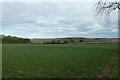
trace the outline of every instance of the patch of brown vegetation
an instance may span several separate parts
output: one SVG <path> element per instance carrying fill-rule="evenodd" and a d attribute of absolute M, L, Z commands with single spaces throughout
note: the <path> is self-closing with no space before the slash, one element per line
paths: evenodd
<path fill-rule="evenodd" d="M 109 63 L 104 69 L 101 75 L 98 76 L 98 78 L 112 78 L 111 75 L 112 70 L 113 66 L 115 66 L 116 63 L 118 63 L 118 57 L 114 57 L 112 58 L 111 58 Z"/>

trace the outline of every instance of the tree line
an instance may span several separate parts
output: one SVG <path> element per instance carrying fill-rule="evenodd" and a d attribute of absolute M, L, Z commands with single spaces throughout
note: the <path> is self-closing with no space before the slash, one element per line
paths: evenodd
<path fill-rule="evenodd" d="M 13 36 L 8 36 L 2 35 L 2 43 L 4 44 L 8 44 L 13 43 L 11 44 L 16 44 L 29 43 L 31 42 L 30 39 L 26 38 L 21 38 Z"/>

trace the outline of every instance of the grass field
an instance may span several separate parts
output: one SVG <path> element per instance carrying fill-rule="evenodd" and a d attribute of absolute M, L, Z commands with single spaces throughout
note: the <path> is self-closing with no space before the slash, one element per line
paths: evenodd
<path fill-rule="evenodd" d="M 110 77 L 114 77 L 114 78 L 118 76 L 118 72 L 117 57 L 117 45 L 115 44 L 46 44 L 42 45 L 32 44 L 4 44 L 3 47 L 3 72 L 2 74 L 3 78 L 35 78 L 33 77 L 42 78 L 92 78 L 105 77 L 103 76 Z"/>
<path fill-rule="evenodd" d="M 2 77 L 2 44 L 0 42 L 0 80 Z"/>

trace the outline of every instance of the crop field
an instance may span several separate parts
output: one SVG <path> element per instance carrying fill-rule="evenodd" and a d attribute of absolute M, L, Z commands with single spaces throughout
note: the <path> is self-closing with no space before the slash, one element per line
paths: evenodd
<path fill-rule="evenodd" d="M 2 48 L 3 50 L 2 56 L 3 60 L 2 65 L 3 63 L 2 72 L 3 70 L 2 74 L 3 78 L 46 78 L 95 78 L 104 77 L 113 78 L 117 78 L 118 74 L 118 66 L 117 62 L 118 58 L 117 57 L 118 53 L 117 44 L 45 44 L 41 45 L 37 44 L 3 44 Z"/>

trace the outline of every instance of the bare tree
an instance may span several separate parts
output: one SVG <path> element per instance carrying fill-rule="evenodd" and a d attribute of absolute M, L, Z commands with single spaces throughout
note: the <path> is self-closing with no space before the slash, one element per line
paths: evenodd
<path fill-rule="evenodd" d="M 113 11 L 118 9 L 119 12 L 120 8 L 120 1 L 116 1 L 108 2 L 107 0 L 103 1 L 104 0 L 100 0 L 96 3 L 96 7 L 95 8 L 97 12 L 97 14 L 104 14 L 108 15 Z"/>

